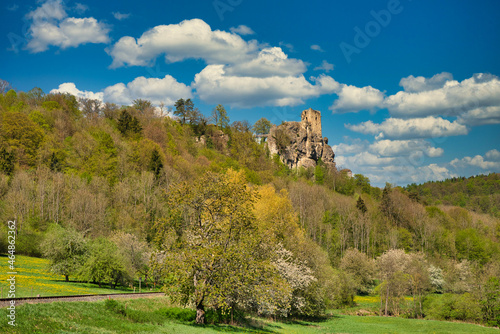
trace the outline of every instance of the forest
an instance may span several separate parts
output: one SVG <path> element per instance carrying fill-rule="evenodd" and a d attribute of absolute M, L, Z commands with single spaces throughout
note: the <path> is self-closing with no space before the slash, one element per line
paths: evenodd
<path fill-rule="evenodd" d="M 62 94 L 45 94 L 39 87 L 26 92 L 15 91 L 2 81 L 0 93 L 0 215 L 2 221 L 15 220 L 17 224 L 16 253 L 50 259 L 50 271 L 64 276 L 66 280 L 76 280 L 111 286 L 126 285 L 140 277 L 162 288 L 173 301 L 196 310 L 196 323 L 205 323 L 207 311 L 228 315 L 236 312 L 280 318 L 322 316 L 328 309 L 352 306 L 356 295 L 376 295 L 380 303 L 373 315 L 464 321 L 494 326 L 500 326 L 500 174 L 493 174 L 399 187 L 388 184 L 382 189 L 371 186 L 369 178 L 359 174 L 352 177 L 319 163 L 315 168 L 290 170 L 277 156 L 270 156 L 265 140 L 255 136 L 268 133 L 271 123 L 264 118 L 252 125 L 245 121 L 231 122 L 223 105 L 203 113 L 189 100 L 179 99 L 171 109 L 139 99 L 128 107 Z M 0 229 L 0 253 L 8 255 L 7 230 Z"/>

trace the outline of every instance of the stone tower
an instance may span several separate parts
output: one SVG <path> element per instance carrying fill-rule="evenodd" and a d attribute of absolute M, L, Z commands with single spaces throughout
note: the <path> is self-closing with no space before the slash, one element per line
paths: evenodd
<path fill-rule="evenodd" d="M 301 123 L 302 123 L 307 127 L 310 132 L 308 134 L 311 136 L 315 136 L 321 138 L 322 138 L 321 114 L 321 112 L 310 108 L 305 110 L 304 110 L 301 115 Z"/>

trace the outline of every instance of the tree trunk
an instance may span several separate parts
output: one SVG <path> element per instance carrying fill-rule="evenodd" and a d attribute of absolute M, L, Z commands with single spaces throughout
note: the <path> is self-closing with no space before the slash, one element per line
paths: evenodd
<path fill-rule="evenodd" d="M 205 324 L 205 311 L 203 303 L 203 298 L 201 301 L 197 303 L 196 308 L 196 323 L 199 324 Z"/>
<path fill-rule="evenodd" d="M 388 316 L 388 306 L 389 292 L 389 288 L 390 287 L 386 286 L 386 293 L 385 308 L 385 316 Z"/>
<path fill-rule="evenodd" d="M 69 275 L 65 275 L 65 281 L 68 282 L 69 282 Z"/>

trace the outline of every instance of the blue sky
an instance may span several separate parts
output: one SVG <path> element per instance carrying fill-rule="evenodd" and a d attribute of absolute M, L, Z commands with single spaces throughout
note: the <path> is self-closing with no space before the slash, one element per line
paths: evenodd
<path fill-rule="evenodd" d="M 277 124 L 300 119 L 300 111 L 310 107 L 322 111 L 323 132 L 336 154 L 337 165 L 368 176 L 374 185 L 382 186 L 387 182 L 399 185 L 500 171 L 500 3 L 496 1 L 428 1 L 424 0 L 354 1 L 300 1 L 214 0 L 192 1 L 132 1 L 108 2 L 87 0 L 7 1 L 2 2 L 0 26 L 2 30 L 0 77 L 22 92 L 39 86 L 44 92 L 59 91 L 120 104 L 130 104 L 133 99 L 143 98 L 170 106 L 179 98 L 193 98 L 197 107 L 207 116 L 218 103 L 225 105 L 232 121 L 245 119 L 252 123 L 264 116 Z"/>

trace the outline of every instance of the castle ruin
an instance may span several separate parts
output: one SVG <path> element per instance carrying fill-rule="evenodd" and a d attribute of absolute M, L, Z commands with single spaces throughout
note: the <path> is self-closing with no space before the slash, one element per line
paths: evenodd
<path fill-rule="evenodd" d="M 335 168 L 334 153 L 332 149 L 328 144 L 328 138 L 322 136 L 321 112 L 310 108 L 302 112 L 300 122 L 287 122 L 277 126 L 273 126 L 270 131 L 267 142 L 271 154 L 278 154 L 282 162 L 290 168 L 296 168 L 305 167 L 303 168 L 315 167 L 320 159 L 326 166 Z"/>

